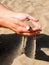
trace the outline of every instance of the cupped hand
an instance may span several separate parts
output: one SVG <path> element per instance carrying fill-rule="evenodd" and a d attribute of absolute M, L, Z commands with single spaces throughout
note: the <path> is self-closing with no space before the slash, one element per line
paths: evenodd
<path fill-rule="evenodd" d="M 39 19 L 37 19 L 28 14 L 22 13 L 16 13 L 18 14 L 14 15 L 14 18 L 16 18 L 21 21 L 25 21 L 26 20 L 32 22 L 32 23 L 34 26 L 35 27 L 30 30 L 36 34 L 39 34 L 42 29 L 40 22 L 39 24 Z"/>
<path fill-rule="evenodd" d="M 22 13 L 15 13 L 11 16 L 10 14 L 9 16 L 0 18 L 2 21 L 1 26 L 8 28 L 12 30 L 18 34 L 28 36 L 34 35 L 34 32 L 36 34 L 40 33 L 41 29 L 41 26 L 39 22 L 38 23 L 38 19 L 35 18 L 28 14 Z M 30 30 L 27 29 L 27 27 L 30 27 L 28 25 L 22 22 L 23 21 L 25 20 L 26 20 L 30 21 L 29 20 L 34 21 L 32 23 L 36 26 Z"/>
<path fill-rule="evenodd" d="M 39 34 L 41 30 L 41 26 L 39 22 L 38 23 L 38 19 L 35 18 L 28 14 L 24 13 L 16 13 L 8 9 L 2 5 L 0 3 L 0 26 L 8 28 L 12 30 L 16 33 L 22 35 L 28 36 L 36 34 Z M 34 28 L 30 28 L 28 25 L 23 22 L 21 22 L 25 20 L 33 22 L 32 23 L 35 27 Z M 29 30 L 28 31 L 28 29 L 29 29 Z"/>

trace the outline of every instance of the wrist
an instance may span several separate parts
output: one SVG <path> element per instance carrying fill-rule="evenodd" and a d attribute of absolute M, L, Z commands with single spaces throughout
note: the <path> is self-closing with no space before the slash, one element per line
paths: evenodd
<path fill-rule="evenodd" d="M 7 18 L 12 17 L 13 17 L 15 13 L 12 11 L 8 9 L 2 5 L 0 3 L 0 17 L 9 17 Z"/>

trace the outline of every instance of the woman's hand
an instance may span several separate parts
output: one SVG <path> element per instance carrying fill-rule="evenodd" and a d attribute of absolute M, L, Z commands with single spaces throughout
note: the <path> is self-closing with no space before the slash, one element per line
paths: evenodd
<path fill-rule="evenodd" d="M 0 26 L 8 28 L 12 30 L 18 34 L 28 36 L 34 35 L 34 33 L 37 34 L 41 31 L 41 26 L 39 22 L 38 23 L 38 19 L 35 18 L 28 14 L 22 13 L 15 13 L 12 11 L 6 8 L 2 5 L 0 3 Z M 32 25 L 33 23 L 35 27 L 33 29 L 32 27 L 30 31 L 30 28 L 28 31 L 29 26 L 26 24 L 22 22 L 22 21 L 26 20 L 30 21 L 31 19 L 32 23 Z"/>
<path fill-rule="evenodd" d="M 4 27 L 8 28 L 12 30 L 18 34 L 22 35 L 29 36 L 36 34 L 39 34 L 41 30 L 41 26 L 38 21 L 39 20 L 34 18 L 28 14 L 22 13 L 16 13 L 18 14 L 14 13 L 16 14 L 12 16 L 7 17 L 9 16 L 0 18 L 2 20 L 1 25 L 3 27 Z M 32 22 L 35 27 L 30 30 L 26 28 L 29 28 L 29 26 L 21 21 L 25 21 L 23 20 L 28 20 L 29 21 L 30 20 L 34 22 Z"/>
<path fill-rule="evenodd" d="M 21 21 L 25 21 L 26 20 L 32 22 L 32 23 L 34 26 L 35 27 L 31 29 L 30 32 L 32 31 L 33 35 L 35 32 L 35 34 L 39 34 L 42 29 L 41 24 L 40 24 L 38 19 L 35 18 L 28 14 L 22 13 L 16 13 L 18 14 L 14 14 L 14 18 L 16 18 Z M 34 32 L 34 33 L 33 34 L 33 32 Z"/>

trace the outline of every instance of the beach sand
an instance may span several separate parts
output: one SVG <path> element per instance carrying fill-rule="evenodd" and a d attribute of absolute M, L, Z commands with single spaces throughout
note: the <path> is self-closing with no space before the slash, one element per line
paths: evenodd
<path fill-rule="evenodd" d="M 49 65 L 49 0 L 0 0 L 1 3 L 8 8 L 16 12 L 23 12 L 28 13 L 34 17 L 39 19 L 40 24 L 41 22 L 42 28 L 41 34 L 37 35 L 37 44 L 35 45 L 37 45 L 36 49 L 37 47 L 36 51 L 36 55 L 35 59 L 32 59 L 27 56 L 28 53 L 29 55 L 29 52 L 27 52 L 26 56 L 25 54 L 21 54 L 20 49 L 21 51 L 20 46 L 22 38 L 22 36 L 21 35 L 17 35 L 12 31 L 8 29 L 4 28 L 0 28 L 0 65 Z"/>

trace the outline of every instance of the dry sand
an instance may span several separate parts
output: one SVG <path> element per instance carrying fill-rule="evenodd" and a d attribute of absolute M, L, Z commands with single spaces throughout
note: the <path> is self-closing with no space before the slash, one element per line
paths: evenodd
<path fill-rule="evenodd" d="M 49 63 L 44 61 L 34 60 L 36 59 L 31 59 L 25 56 L 25 54 L 22 55 L 18 57 L 16 58 L 18 59 L 15 59 L 13 64 L 11 65 L 43 65 L 44 64 L 45 65 L 49 65 Z"/>

